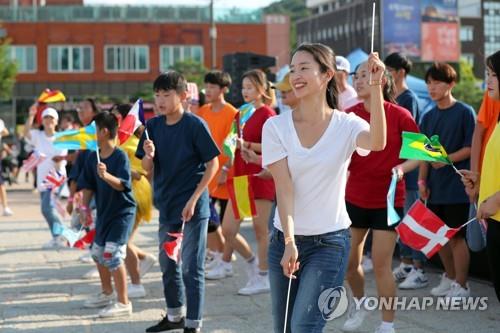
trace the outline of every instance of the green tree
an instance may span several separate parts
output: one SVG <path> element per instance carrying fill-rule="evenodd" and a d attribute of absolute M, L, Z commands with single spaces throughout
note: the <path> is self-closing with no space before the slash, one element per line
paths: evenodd
<path fill-rule="evenodd" d="M 459 81 L 453 90 L 453 94 L 455 98 L 469 104 L 478 112 L 480 106 L 482 101 L 484 91 L 480 87 L 480 81 L 474 76 L 472 66 L 465 61 L 461 60 L 459 64 Z"/>
<path fill-rule="evenodd" d="M 0 42 L 0 99 L 10 99 L 12 95 L 12 91 L 14 86 L 17 73 L 17 63 L 11 59 L 10 54 L 9 43 L 8 41 Z"/>
<path fill-rule="evenodd" d="M 180 73 L 185 77 L 188 82 L 193 82 L 197 84 L 201 88 L 204 83 L 204 77 L 207 71 L 207 69 L 199 62 L 190 59 L 182 61 L 176 62 L 172 68 Z"/>
<path fill-rule="evenodd" d="M 300 19 L 304 18 L 310 15 L 310 10 L 306 7 L 305 0 L 280 0 L 282 1 L 275 2 L 264 8 L 264 14 L 280 14 L 290 16 L 291 26 L 290 41 L 290 45 L 292 49 L 296 47 L 297 42 L 296 31 L 296 22 Z"/>

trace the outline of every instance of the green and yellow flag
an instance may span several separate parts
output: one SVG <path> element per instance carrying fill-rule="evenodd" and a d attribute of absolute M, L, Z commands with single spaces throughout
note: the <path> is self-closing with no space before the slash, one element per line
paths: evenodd
<path fill-rule="evenodd" d="M 403 132 L 402 137 L 403 141 L 400 153 L 400 158 L 403 159 L 418 160 L 434 162 L 439 162 L 447 164 L 452 164 L 444 148 L 439 141 L 439 135 L 434 135 L 429 139 L 424 134 L 408 132 Z"/>

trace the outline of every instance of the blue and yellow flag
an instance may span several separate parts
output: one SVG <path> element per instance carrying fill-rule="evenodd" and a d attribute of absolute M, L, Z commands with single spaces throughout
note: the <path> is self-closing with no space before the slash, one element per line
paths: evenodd
<path fill-rule="evenodd" d="M 95 121 L 89 125 L 75 130 L 70 130 L 59 132 L 55 134 L 55 140 L 53 143 L 54 147 L 58 149 L 79 150 L 97 150 L 97 141 Z"/>

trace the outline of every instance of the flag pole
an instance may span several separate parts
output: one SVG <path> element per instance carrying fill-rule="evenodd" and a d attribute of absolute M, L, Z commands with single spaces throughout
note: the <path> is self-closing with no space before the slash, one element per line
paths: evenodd
<path fill-rule="evenodd" d="M 288 313 L 289 307 L 289 303 L 291 288 L 292 278 L 292 274 L 290 274 L 288 288 L 287 295 L 286 306 L 284 322 L 284 326 L 283 333 L 286 333 L 287 323 Z"/>
<path fill-rule="evenodd" d="M 377 3 L 373 2 L 372 13 L 372 17 L 371 36 L 371 44 L 370 53 L 371 55 L 374 51 L 374 42 L 375 24 L 375 18 L 376 4 Z M 372 71 L 370 70 L 369 81 L 371 85 L 372 77 Z"/>
<path fill-rule="evenodd" d="M 374 42 L 375 24 L 375 20 L 376 4 L 377 3 L 373 2 L 372 13 L 372 19 L 371 36 L 371 46 L 370 53 L 373 53 L 374 51 Z"/>
<path fill-rule="evenodd" d="M 98 164 L 102 162 L 100 161 L 99 148 L 99 144 L 97 140 L 96 139 L 96 144 L 97 150 L 96 148 L 97 162 Z"/>

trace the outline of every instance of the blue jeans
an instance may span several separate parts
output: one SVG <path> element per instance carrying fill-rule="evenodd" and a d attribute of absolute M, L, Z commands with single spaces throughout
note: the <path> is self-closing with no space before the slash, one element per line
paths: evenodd
<path fill-rule="evenodd" d="M 185 323 L 186 327 L 199 328 L 202 326 L 202 320 L 205 291 L 204 262 L 206 249 L 206 242 L 208 222 L 208 218 L 204 218 L 200 219 L 195 216 L 188 222 L 184 225 L 184 237 L 182 241 L 181 254 L 181 260 L 180 264 L 176 264 L 172 259 L 168 258 L 163 248 L 163 242 L 172 240 L 171 236 L 167 235 L 168 232 L 179 232 L 182 224 L 181 220 L 167 220 L 160 215 L 159 237 L 160 243 L 159 256 L 159 260 L 162 272 L 164 294 L 167 306 L 167 314 L 174 316 L 183 316 L 186 312 L 186 318 Z M 187 309 L 184 307 L 187 303 Z"/>
<path fill-rule="evenodd" d="M 62 223 L 61 218 L 58 213 L 54 205 L 51 195 L 51 190 L 40 192 L 41 202 L 41 210 L 42 214 L 47 222 L 52 236 L 53 237 L 59 236 L 62 229 Z"/>
<path fill-rule="evenodd" d="M 420 251 L 415 250 L 406 245 L 399 240 L 398 241 L 400 254 L 400 258 L 410 259 L 421 262 L 421 263 L 425 263 L 427 260 L 426 256 Z M 405 214 L 406 214 L 416 200 L 419 200 L 419 195 L 418 190 L 406 190 L 406 197 L 404 210 Z"/>
<path fill-rule="evenodd" d="M 326 289 L 342 286 L 347 267 L 350 247 L 350 231 L 347 229 L 315 236 L 296 236 L 295 240 L 299 254 L 300 270 L 294 274 L 298 277 L 293 281 L 291 286 L 289 310 L 287 322 L 287 332 L 300 333 L 313 333 L 322 332 L 326 323 L 318 306 L 319 295 Z M 283 332 L 286 303 L 289 280 L 284 274 L 280 264 L 284 251 L 284 234 L 275 228 L 271 235 L 268 257 L 269 263 L 269 277 L 270 281 L 274 332 L 279 333 Z"/>

